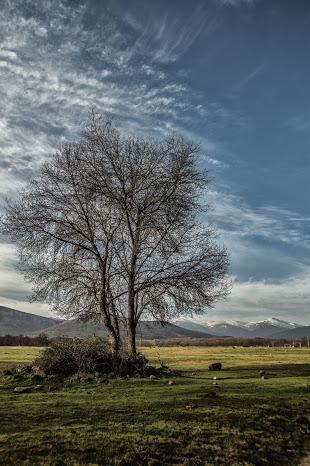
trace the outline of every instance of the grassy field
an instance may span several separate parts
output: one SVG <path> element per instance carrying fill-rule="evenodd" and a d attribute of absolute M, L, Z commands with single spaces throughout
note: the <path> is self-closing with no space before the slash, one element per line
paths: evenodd
<path fill-rule="evenodd" d="M 305 349 L 237 348 L 178 348 L 143 349 L 152 363 L 156 363 L 158 356 L 173 369 L 181 370 L 180 376 L 170 378 L 175 382 L 168 386 L 168 379 L 111 379 L 108 384 L 86 383 L 59 386 L 54 382 L 46 383 L 43 391 L 17 395 L 13 393 L 14 386 L 23 385 L 24 381 L 5 376 L 0 377 L 0 465 L 11 465 L 162 465 L 297 465 L 305 453 L 310 437 L 310 351 Z M 32 361 L 40 349 L 26 348 L 0 347 L 0 370 L 18 362 Z M 222 362 L 224 370 L 215 373 L 207 370 L 209 364 L 216 361 Z M 268 374 L 264 381 L 257 372 L 263 368 Z"/>

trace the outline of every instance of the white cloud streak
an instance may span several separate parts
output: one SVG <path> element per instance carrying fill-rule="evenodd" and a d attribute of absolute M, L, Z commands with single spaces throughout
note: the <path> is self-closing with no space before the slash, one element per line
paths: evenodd
<path fill-rule="evenodd" d="M 219 5 L 226 6 L 238 7 L 239 6 L 246 5 L 250 6 L 254 4 L 258 0 L 215 0 Z"/>
<path fill-rule="evenodd" d="M 310 217 L 301 215 L 295 212 L 275 206 L 264 206 L 256 208 L 252 208 L 241 198 L 232 194 L 224 194 L 223 192 L 211 191 L 208 194 L 208 200 L 212 207 L 211 216 L 212 220 L 217 224 L 219 228 L 225 231 L 229 231 L 232 236 L 237 236 L 240 238 L 254 238 L 258 237 L 272 241 L 276 241 L 288 244 L 297 245 L 310 248 L 310 235 L 305 234 L 302 229 L 306 224 L 310 226 Z"/>

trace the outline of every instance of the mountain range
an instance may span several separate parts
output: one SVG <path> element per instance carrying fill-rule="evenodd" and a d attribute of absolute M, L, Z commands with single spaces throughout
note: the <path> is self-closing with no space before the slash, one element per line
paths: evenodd
<path fill-rule="evenodd" d="M 202 338 L 223 337 L 227 336 L 234 337 L 242 337 L 249 338 L 254 337 L 277 338 L 284 338 L 289 339 L 310 337 L 310 326 L 304 326 L 293 322 L 289 322 L 272 317 L 265 320 L 254 322 L 249 322 L 236 320 L 216 321 L 199 320 L 194 321 L 189 319 L 178 320 L 173 324 L 167 324 L 163 326 L 157 322 L 151 321 L 141 321 L 138 326 L 137 331 L 137 337 L 140 339 L 161 339 L 184 338 Z M 27 313 L 1 306 L 0 307 L 0 335 L 17 335 L 21 334 L 28 335 L 37 335 L 40 333 L 44 333 L 51 337 L 62 336 L 67 336 L 72 337 L 77 336 L 81 337 L 95 335 L 106 336 L 105 328 L 100 324 L 93 322 L 83 323 L 75 319 L 69 320 L 61 320 Z"/>
<path fill-rule="evenodd" d="M 237 320 L 217 321 L 211 321 L 201 320 L 197 321 L 187 320 L 178 320 L 176 324 L 185 328 L 202 332 L 206 332 L 212 335 L 217 336 L 245 337 L 286 338 L 300 338 L 310 336 L 310 326 L 303 326 L 297 323 L 284 321 L 284 320 L 272 317 L 265 320 L 254 322 L 241 321 Z"/>
<path fill-rule="evenodd" d="M 108 335 L 103 325 L 93 322 L 84 323 L 75 319 L 71 320 L 60 320 L 31 314 L 0 306 L 0 335 L 17 335 L 21 334 L 28 335 L 37 335 L 40 333 L 44 333 L 50 337 L 64 336 L 73 337 L 83 337 L 95 335 L 102 336 Z M 206 332 L 201 332 L 180 327 L 174 324 L 167 324 L 163 326 L 157 322 L 149 321 L 141 321 L 138 326 L 137 331 L 137 337 L 140 339 L 161 339 L 184 338 L 207 338 L 214 337 Z"/>

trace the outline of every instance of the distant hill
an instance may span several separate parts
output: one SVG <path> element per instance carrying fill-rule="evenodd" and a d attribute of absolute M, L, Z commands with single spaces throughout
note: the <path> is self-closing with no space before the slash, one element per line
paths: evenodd
<path fill-rule="evenodd" d="M 137 339 L 161 339 L 184 338 L 212 338 L 214 335 L 186 329 L 173 324 L 167 324 L 163 326 L 160 323 L 151 321 L 141 321 L 138 326 L 137 331 Z M 75 320 L 64 321 L 48 328 L 44 329 L 44 333 L 51 337 L 61 336 L 76 337 L 83 337 L 95 335 L 102 336 L 106 336 L 107 334 L 106 330 L 103 325 L 92 322 L 83 323 Z M 125 333 L 125 329 L 123 329 L 123 333 Z"/>
<path fill-rule="evenodd" d="M 60 320 L 23 312 L 13 309 L 7 308 L 9 307 L 0 306 L 0 335 L 4 335 L 8 334 L 12 335 L 27 334 L 34 332 L 40 333 L 44 329 L 48 328 L 55 325 Z"/>
<path fill-rule="evenodd" d="M 293 329 L 285 330 L 274 335 L 275 338 L 279 338 L 292 339 L 296 338 L 297 339 L 309 337 L 310 340 L 310 326 L 302 326 Z"/>

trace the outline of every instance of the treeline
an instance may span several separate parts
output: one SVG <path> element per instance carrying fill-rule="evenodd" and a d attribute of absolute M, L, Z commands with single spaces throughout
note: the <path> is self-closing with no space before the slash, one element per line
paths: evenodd
<path fill-rule="evenodd" d="M 254 347 L 262 346 L 269 347 L 308 347 L 308 342 L 306 338 L 292 341 L 287 339 L 249 338 L 219 337 L 221 338 L 182 338 L 143 340 L 144 339 L 138 341 L 139 346 L 149 347 L 196 346 L 212 347 L 212 346 L 235 347 L 233 346 Z M 47 346 L 52 342 L 63 338 L 59 337 L 49 338 L 46 334 L 42 333 L 37 336 L 15 335 L 10 335 L 0 336 L 0 346 L 33 346 L 42 347 Z"/>
<path fill-rule="evenodd" d="M 139 340 L 139 346 L 151 347 L 182 346 L 199 346 L 210 347 L 215 346 L 232 347 L 236 346 L 251 347 L 263 346 L 268 347 L 282 347 L 286 346 L 291 347 L 307 347 L 308 343 L 306 339 L 293 340 L 283 339 L 271 339 L 258 337 L 256 338 L 241 338 L 224 337 L 220 338 L 182 338 L 159 340 Z"/>
<path fill-rule="evenodd" d="M 47 346 L 50 342 L 51 341 L 46 334 L 42 333 L 37 336 L 28 336 L 20 334 L 21 335 L 8 335 L 0 336 L 0 346 L 36 346 L 40 347 Z"/>

